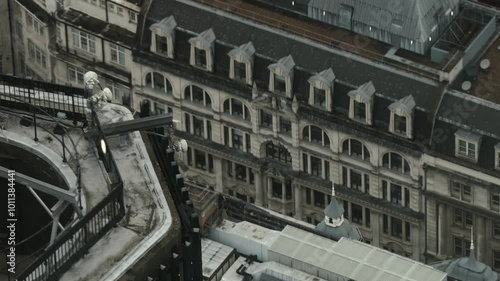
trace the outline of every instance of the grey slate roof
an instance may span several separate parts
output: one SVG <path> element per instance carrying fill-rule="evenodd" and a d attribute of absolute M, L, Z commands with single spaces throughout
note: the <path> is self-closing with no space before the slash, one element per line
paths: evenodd
<path fill-rule="evenodd" d="M 465 257 L 453 260 L 447 260 L 431 265 L 435 268 L 447 273 L 448 277 L 455 280 L 464 281 L 498 281 L 498 275 L 488 266 L 475 260 L 474 255 L 473 257 L 472 253 L 470 257 Z"/>
<path fill-rule="evenodd" d="M 330 218 L 339 218 L 343 215 L 345 210 L 344 210 L 343 206 L 338 203 L 337 199 L 333 196 L 332 197 L 330 203 L 325 209 L 324 212 L 325 216 L 329 217 Z"/>
<path fill-rule="evenodd" d="M 350 224 L 348 220 L 344 219 L 343 223 L 337 227 L 328 226 L 324 220 L 317 225 L 315 229 L 319 231 L 331 239 L 338 241 L 343 237 L 348 238 L 354 240 L 360 240 L 361 238 L 360 234 L 356 227 Z"/>
<path fill-rule="evenodd" d="M 376 0 L 340 0 L 336 1 L 326 0 L 312 0 L 309 4 L 309 8 L 314 8 L 329 12 L 337 15 L 339 14 L 341 5 L 345 5 L 353 7 L 353 20 L 359 22 L 381 29 L 393 34 L 408 38 L 417 39 L 425 42 L 431 33 L 431 30 L 437 23 L 435 16 L 438 11 L 446 12 L 448 9 L 452 9 L 458 5 L 459 0 L 412 0 L 398 1 Z M 401 28 L 394 28 L 393 24 L 401 26 Z"/>
<path fill-rule="evenodd" d="M 332 69 L 338 79 L 353 85 L 359 86 L 371 80 L 379 93 L 394 99 L 400 99 L 409 94 L 413 95 L 418 106 L 433 112 L 440 98 L 440 90 L 437 83 L 431 84 L 422 82 L 400 74 L 395 71 L 389 71 L 383 68 L 361 62 L 332 52 L 318 45 L 314 45 L 298 40 L 296 36 L 283 36 L 284 32 L 277 30 L 271 33 L 270 29 L 257 27 L 179 2 L 171 0 L 153 0 L 148 15 L 150 20 L 147 26 L 170 15 L 174 15 L 178 25 L 184 29 L 199 33 L 211 27 L 215 34 L 217 40 L 237 46 L 252 41 L 257 54 L 277 60 L 291 54 L 297 66 L 312 72 L 318 72 L 328 68 Z M 143 36 L 143 45 L 149 45 L 150 36 Z M 256 68 L 256 80 L 258 74 Z"/>

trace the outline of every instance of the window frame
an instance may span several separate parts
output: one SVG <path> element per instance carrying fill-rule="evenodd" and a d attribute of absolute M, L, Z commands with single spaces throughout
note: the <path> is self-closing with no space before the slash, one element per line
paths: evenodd
<path fill-rule="evenodd" d="M 318 145 L 323 147 L 330 148 L 331 142 L 330 138 L 326 131 L 320 127 L 319 127 L 315 125 L 306 125 L 302 130 L 302 140 L 304 140 L 310 143 Z M 319 129 L 321 132 L 321 140 L 313 139 L 313 129 Z M 306 133 L 307 130 L 307 135 Z"/>
<path fill-rule="evenodd" d="M 72 45 L 77 48 L 87 52 L 94 55 L 96 54 L 96 38 L 95 36 L 91 34 L 78 29 L 74 27 L 72 27 Z M 83 42 L 87 42 L 84 45 Z"/>
<path fill-rule="evenodd" d="M 110 61 L 121 66 L 126 66 L 126 49 L 123 47 L 110 42 L 109 44 L 110 52 Z"/>
<path fill-rule="evenodd" d="M 356 139 L 352 138 L 347 138 L 349 139 L 345 139 L 342 143 L 342 153 L 346 154 L 350 156 L 356 157 L 366 161 L 370 161 L 371 157 L 371 154 L 366 145 L 362 142 Z M 357 142 L 362 145 L 361 146 L 361 155 L 353 153 L 353 146 L 352 142 L 354 141 Z M 347 149 L 345 149 L 346 147 L 346 143 L 347 145 Z"/>
<path fill-rule="evenodd" d="M 251 121 L 251 116 L 250 111 L 247 105 L 242 101 L 236 98 L 229 98 L 224 101 L 223 106 L 223 112 L 226 114 L 237 117 L 245 121 Z M 234 109 L 235 107 L 237 102 L 241 104 L 241 114 L 237 114 Z"/>
<path fill-rule="evenodd" d="M 67 67 L 68 75 L 68 81 L 72 83 L 75 83 L 79 85 L 83 85 L 84 83 L 84 76 L 86 72 L 85 70 L 76 66 L 70 65 L 68 63 Z M 74 80 L 71 79 L 72 76 L 71 73 L 74 73 Z M 80 75 L 81 77 L 81 82 L 80 79 Z"/>
<path fill-rule="evenodd" d="M 412 168 L 409 161 L 402 155 L 398 153 L 394 152 L 387 152 L 383 154 L 382 159 L 382 167 L 383 167 L 390 170 L 395 170 L 402 174 L 410 176 L 411 174 Z M 395 157 L 397 156 L 401 158 L 401 170 L 397 167 L 392 165 L 395 160 L 397 159 L 393 159 L 393 155 Z M 388 157 L 388 161 L 386 161 L 386 156 Z"/>
<path fill-rule="evenodd" d="M 184 99 L 196 104 L 201 104 L 205 107 L 210 108 L 212 107 L 212 100 L 210 95 L 203 88 L 196 85 L 188 85 L 184 90 Z M 196 89 L 197 88 L 201 89 L 203 97 L 203 101 L 201 102 L 196 99 L 195 98 L 195 91 L 192 89 Z"/>
<path fill-rule="evenodd" d="M 173 95 L 173 87 L 169 79 L 164 75 L 158 72 L 153 71 L 151 72 L 146 73 L 144 80 L 144 86 L 158 91 L 163 92 L 169 95 Z M 162 89 L 155 87 L 159 85 L 155 82 L 156 78 L 161 77 L 159 76 L 163 77 L 163 89 Z M 150 83 L 148 83 L 148 80 L 150 80 Z M 149 79 L 147 78 L 150 77 Z"/>
<path fill-rule="evenodd" d="M 274 160 L 287 164 L 292 164 L 292 158 L 290 153 L 287 148 L 282 145 L 276 145 L 270 141 L 265 144 L 266 146 L 265 148 L 266 154 L 265 158 Z M 270 154 L 271 150 L 275 151 L 273 152 L 275 153 Z M 276 157 L 276 153 L 278 154 Z"/>
<path fill-rule="evenodd" d="M 473 187 L 471 186 L 458 181 L 450 180 L 450 193 L 451 197 L 452 197 L 459 200 L 470 203 L 473 202 Z"/>

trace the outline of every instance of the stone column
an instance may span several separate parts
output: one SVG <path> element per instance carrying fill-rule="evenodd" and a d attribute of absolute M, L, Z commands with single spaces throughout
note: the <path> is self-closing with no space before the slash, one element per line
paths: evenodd
<path fill-rule="evenodd" d="M 264 192 L 262 187 L 263 175 L 259 170 L 252 170 L 252 171 L 254 174 L 254 182 L 256 199 L 255 200 L 255 204 L 258 206 L 263 206 L 264 202 Z"/>
<path fill-rule="evenodd" d="M 302 220 L 302 207 L 303 203 L 302 202 L 302 198 L 303 192 L 300 185 L 295 185 L 294 190 L 295 209 L 295 215 L 294 217 L 299 220 Z"/>
<path fill-rule="evenodd" d="M 215 175 L 216 187 L 215 185 L 216 192 L 223 193 L 224 189 L 223 178 L 223 167 L 221 158 L 217 157 L 214 157 L 214 167 Z"/>
<path fill-rule="evenodd" d="M 485 243 L 486 239 L 485 234 L 485 221 L 484 217 L 478 216 L 476 216 L 475 224 L 473 225 L 474 229 L 474 243 L 476 250 L 476 257 L 478 261 L 484 262 L 485 260 L 485 253 L 486 247 Z"/>
<path fill-rule="evenodd" d="M 447 234 L 446 223 L 447 225 L 447 220 L 446 205 L 445 205 L 441 203 L 438 206 L 438 254 L 439 256 L 443 256 L 447 255 L 447 238 L 449 239 L 446 234 Z"/>

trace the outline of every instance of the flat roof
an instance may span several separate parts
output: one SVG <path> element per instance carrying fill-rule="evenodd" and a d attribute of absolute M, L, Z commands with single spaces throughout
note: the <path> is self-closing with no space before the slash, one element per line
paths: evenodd
<path fill-rule="evenodd" d="M 235 249 L 212 240 L 203 238 L 201 239 L 202 255 L 203 276 L 209 278 L 213 276 L 229 257 L 235 253 Z"/>
<path fill-rule="evenodd" d="M 383 281 L 400 280 L 425 281 L 429 280 L 444 281 L 447 277 L 446 273 L 437 270 L 421 263 L 362 242 L 352 240 L 344 238 L 337 242 L 310 233 L 287 225 L 278 238 L 270 247 L 269 251 L 294 259 L 307 263 L 311 266 L 358 281 L 368 281 L 385 280 Z"/>

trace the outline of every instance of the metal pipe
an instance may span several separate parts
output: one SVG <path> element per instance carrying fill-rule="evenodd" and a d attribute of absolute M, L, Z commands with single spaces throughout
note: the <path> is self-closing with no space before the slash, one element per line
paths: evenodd
<path fill-rule="evenodd" d="M 54 218 L 52 213 L 48 207 L 47 207 L 43 201 L 33 189 L 29 186 L 27 186 L 28 189 L 39 203 L 40 203 L 43 209 L 48 213 L 51 218 Z M 59 228 L 62 230 L 64 230 L 64 228 L 61 223 L 58 223 Z"/>

